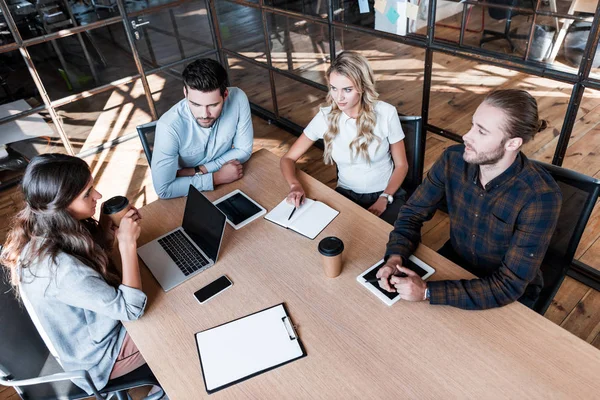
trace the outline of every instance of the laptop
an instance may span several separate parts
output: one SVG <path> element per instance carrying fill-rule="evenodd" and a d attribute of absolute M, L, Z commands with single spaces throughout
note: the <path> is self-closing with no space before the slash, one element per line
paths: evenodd
<path fill-rule="evenodd" d="M 210 267 L 216 263 L 226 225 L 226 216 L 210 201 L 194 187 L 190 185 L 184 213 L 182 226 L 138 248 L 137 252 L 164 290 L 168 291 L 173 288 Z"/>

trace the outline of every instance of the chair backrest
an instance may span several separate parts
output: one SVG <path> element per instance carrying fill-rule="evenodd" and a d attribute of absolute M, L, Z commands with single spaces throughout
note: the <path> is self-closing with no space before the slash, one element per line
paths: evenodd
<path fill-rule="evenodd" d="M 560 187 L 562 195 L 562 205 L 556 228 L 541 267 L 544 280 L 544 286 L 538 300 L 533 308 L 537 313 L 544 314 L 562 283 L 573 260 L 576 251 L 588 221 L 600 194 L 600 180 L 579 173 L 568 169 L 536 161 L 532 161 L 537 165 L 541 166 L 549 172 Z"/>
<path fill-rule="evenodd" d="M 401 187 L 407 191 L 407 199 L 414 191 L 422 182 L 424 165 L 425 149 L 425 133 L 423 128 L 422 117 L 418 116 L 400 116 L 400 121 L 405 135 L 404 144 L 409 168 L 407 175 Z"/>
<path fill-rule="evenodd" d="M 155 137 L 156 121 L 154 121 L 149 123 L 137 126 L 136 128 L 143 148 L 145 154 L 148 162 L 149 166 L 151 166 L 151 161 L 154 143 Z"/>
<path fill-rule="evenodd" d="M 4 271 L 0 271 L 0 351 L 0 378 L 6 379 L 5 374 L 9 374 L 13 380 L 35 378 L 42 375 L 46 375 L 63 371 L 46 346 L 25 308 L 16 298 L 13 290 L 5 276 Z M 42 384 L 15 388 L 23 398 L 34 399 L 45 399 L 67 397 L 74 393 L 81 393 L 81 390 L 69 381 Z"/>

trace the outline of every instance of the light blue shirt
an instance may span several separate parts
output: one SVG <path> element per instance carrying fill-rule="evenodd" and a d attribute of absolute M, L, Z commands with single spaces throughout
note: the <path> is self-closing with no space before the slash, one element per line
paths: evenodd
<path fill-rule="evenodd" d="M 155 189 L 160 198 L 169 198 L 187 196 L 190 183 L 200 191 L 213 190 L 213 173 L 228 161 L 236 159 L 243 163 L 251 157 L 253 142 L 253 131 L 249 101 L 244 92 L 240 88 L 230 87 L 220 116 L 210 129 L 201 127 L 193 116 L 186 99 L 181 100 L 163 115 L 157 123 L 151 167 L 152 176 Z M 184 177 L 176 177 L 177 169 L 194 167 L 204 165 L 208 172 L 207 174 Z"/>
<path fill-rule="evenodd" d="M 30 304 L 29 313 L 33 313 L 32 318 L 38 321 L 37 328 L 55 350 L 64 371 L 87 370 L 96 387 L 100 389 L 106 385 L 120 351 L 126 332 L 120 320 L 127 321 L 136 320 L 142 316 L 146 305 L 146 295 L 140 290 L 123 285 L 116 288 L 108 284 L 100 274 L 73 256 L 59 251 L 54 263 L 48 255 L 38 259 L 27 268 L 21 269 L 20 289 L 23 297 Z M 91 395 L 91 387 L 83 380 L 73 380 L 76 384 Z"/>

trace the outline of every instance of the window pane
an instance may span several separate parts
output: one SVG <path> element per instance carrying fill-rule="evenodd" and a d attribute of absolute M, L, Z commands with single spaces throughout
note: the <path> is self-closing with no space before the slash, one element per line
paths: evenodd
<path fill-rule="evenodd" d="M 75 151 L 79 152 L 132 133 L 136 132 L 135 126 L 146 123 L 152 120 L 141 82 L 137 80 L 136 82 L 119 86 L 113 89 L 63 106 L 57 109 L 65 130 Z"/>
<path fill-rule="evenodd" d="M 201 1 L 194 1 L 151 14 L 147 14 L 137 17 L 138 23 L 149 23 L 136 29 L 141 36 L 135 41 L 139 53 L 146 69 L 155 68 L 206 52 L 215 48 L 214 44 L 205 3 Z"/>
<path fill-rule="evenodd" d="M 364 34 L 340 29 L 336 29 L 336 51 L 351 50 L 357 51 L 367 58 L 375 74 L 377 82 L 377 90 L 382 100 L 396 106 L 399 113 L 406 115 L 421 115 L 421 111 L 425 50 L 421 48 L 410 46 Z"/>
<path fill-rule="evenodd" d="M 571 85 L 538 77 L 443 54 L 436 53 L 433 60 L 432 83 L 429 112 L 429 123 L 440 128 L 462 135 L 469 131 L 471 125 L 472 115 L 488 93 L 497 89 L 525 89 L 537 100 L 540 117 L 548 122 L 548 128 L 536 135 L 534 139 L 523 147 L 524 153 L 529 157 L 551 163 L 562 127 L 572 89 Z"/>
<path fill-rule="evenodd" d="M 170 3 L 177 0 L 145 0 L 139 1 L 133 0 L 135 1 L 124 1 L 125 3 L 127 13 L 130 13 L 141 10 L 151 8 Z M 116 2 L 116 0 L 103 0 L 106 2 Z M 202 0 L 196 0 L 199 2 L 205 2 Z"/>
<path fill-rule="evenodd" d="M 68 154 L 64 146 L 56 128 L 47 110 L 0 125 L 0 130 L 5 134 L 10 131 L 12 140 L 21 132 L 22 137 L 18 140 L 7 144 L 3 139 L 0 143 L 6 145 L 11 149 L 29 159 L 37 155 L 41 154 L 57 152 L 57 153 Z M 1 183 L 3 178 L 0 178 Z"/>
<path fill-rule="evenodd" d="M 596 178 L 600 179 L 600 134 L 600 90 L 585 89 L 577 117 L 576 122 L 563 163 L 563 166 Z M 575 258 L 600 271 L 600 230 L 594 227 L 600 226 L 600 207 L 597 203 L 578 247 Z"/>
<path fill-rule="evenodd" d="M 42 0 L 34 1 L 18 0 L 16 1 L 6 1 L 12 16 L 23 39 L 28 39 L 91 23 L 97 21 L 120 16 L 115 0 L 97 0 L 90 2 L 71 2 L 64 0 Z M 0 18 L 0 30 L 4 30 L 1 26 L 4 19 Z"/>
<path fill-rule="evenodd" d="M 308 15 L 319 16 L 322 18 L 327 18 L 328 12 L 328 2 L 324 0 L 265 0 L 265 5 L 271 6 Z"/>
<path fill-rule="evenodd" d="M 43 103 L 36 86 L 22 57 L 19 51 L 16 50 L 0 54 L 0 105 L 25 100 L 27 108 L 37 107 Z"/>
<path fill-rule="evenodd" d="M 138 73 L 131 52 L 122 24 L 117 24 L 100 28 L 29 47 L 29 51 L 38 72 L 51 99 L 54 100 L 84 91 Z"/>
<path fill-rule="evenodd" d="M 326 93 L 322 91 L 278 74 L 275 74 L 275 81 L 277 100 L 280 116 L 289 120 L 302 127 L 306 127 L 319 110 L 319 106 L 325 102 Z"/>
<path fill-rule="evenodd" d="M 223 47 L 247 57 L 266 63 L 266 57 L 263 26 L 261 13 L 258 9 L 222 0 L 215 3 Z"/>
<path fill-rule="evenodd" d="M 411 9 L 407 10 L 406 2 L 386 1 L 377 3 L 377 9 L 373 0 L 368 0 L 368 7 L 361 10 L 358 0 L 332 0 L 334 4 L 334 19 L 348 24 L 355 25 L 380 31 L 404 36 L 407 35 L 419 35 L 424 36 L 427 32 L 427 13 L 428 1 L 411 0 Z M 416 16 L 416 19 L 408 18 L 412 15 Z"/>
<path fill-rule="evenodd" d="M 271 53 L 272 65 L 277 68 L 295 73 L 303 77 L 325 85 L 326 81 L 325 73 L 329 65 L 330 56 L 328 26 L 319 24 L 309 23 L 304 20 L 268 13 L 267 17 L 271 47 Z"/>
<path fill-rule="evenodd" d="M 234 57 L 228 57 L 229 69 L 229 78 L 231 86 L 236 86 L 242 89 L 248 97 L 250 102 L 255 104 L 269 111 L 274 112 L 271 92 L 271 88 L 269 76 L 269 72 L 266 68 L 262 68 Z"/>

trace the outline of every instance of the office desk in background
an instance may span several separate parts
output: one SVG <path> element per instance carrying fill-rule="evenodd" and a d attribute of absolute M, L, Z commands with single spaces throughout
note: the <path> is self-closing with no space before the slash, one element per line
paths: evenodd
<path fill-rule="evenodd" d="M 600 351 L 518 303 L 498 309 L 483 311 L 465 311 L 449 307 L 401 301 L 389 308 L 358 283 L 356 277 L 383 256 L 391 226 L 300 171 L 299 177 L 309 197 L 317 199 L 339 210 L 341 214 L 313 241 L 261 218 L 236 231 L 227 225 L 219 259 L 216 265 L 165 294 L 146 268 L 142 268 L 144 290 L 149 297 L 146 312 L 139 321 L 125 323 L 127 329 L 171 400 L 207 398 L 194 339 L 195 333 L 285 301 L 307 353 L 307 357 L 253 378 L 211 395 L 215 399 L 254 399 L 481 398 L 594 398 L 600 391 Z M 253 155 L 247 164 L 243 179 L 206 194 L 212 201 L 237 188 L 242 190 L 270 211 L 289 193 L 279 169 L 279 158 L 263 149 Z M 170 200 L 159 200 L 142 208 L 142 245 L 181 224 L 185 198 Z M 325 278 L 317 248 L 319 240 L 328 235 L 339 236 L 345 244 L 343 273 L 335 279 Z M 432 279 L 470 278 L 469 274 L 422 244 L 415 254 L 438 270 Z M 201 306 L 192 296 L 195 291 L 225 273 L 234 283 L 233 287 Z"/>

